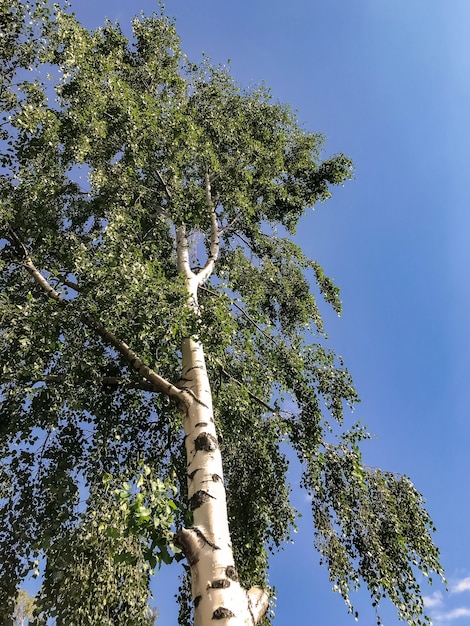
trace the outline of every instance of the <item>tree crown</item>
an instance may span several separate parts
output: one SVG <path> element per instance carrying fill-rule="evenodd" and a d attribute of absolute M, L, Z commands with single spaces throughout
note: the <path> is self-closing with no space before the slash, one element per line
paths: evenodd
<path fill-rule="evenodd" d="M 317 544 L 332 580 L 349 605 L 349 590 L 364 580 L 376 604 L 384 593 L 397 605 L 400 617 L 419 625 L 423 608 L 414 569 L 442 573 L 430 534 L 432 526 L 421 497 L 407 478 L 363 466 L 358 445 L 368 434 L 356 425 L 342 434 L 344 407 L 358 402 L 351 378 L 340 359 L 325 346 L 318 294 L 340 314 L 339 291 L 317 263 L 305 257 L 291 237 L 305 211 L 330 197 L 332 187 L 351 178 L 351 161 L 341 154 L 322 161 L 323 136 L 305 131 L 289 108 L 274 101 L 267 87 L 241 90 L 226 68 L 190 64 L 181 52 L 174 24 L 163 15 L 135 18 L 131 40 L 112 22 L 90 33 L 69 12 L 57 7 L 51 11 L 39 0 L 29 7 L 16 0 L 0 10 L 5 43 L 1 51 L 2 152 L 0 234 L 1 254 L 0 427 L 3 456 L 0 541 L 7 568 L 1 573 L 1 592 L 7 604 L 37 555 L 46 555 L 45 583 L 37 605 L 44 615 L 65 615 L 57 584 L 68 590 L 67 602 L 82 603 L 83 571 L 61 575 L 67 555 L 85 544 L 84 558 L 100 558 L 104 586 L 118 580 L 113 609 L 130 619 L 149 619 L 146 606 L 148 574 L 157 562 L 173 559 L 171 528 L 192 515 L 185 502 L 186 477 L 177 407 L 154 381 L 135 368 L 125 347 L 149 370 L 174 383 L 180 378 L 180 348 L 183 337 L 197 336 L 205 347 L 224 462 L 232 536 L 243 582 L 266 585 L 268 551 L 279 547 L 292 530 L 296 516 L 288 497 L 286 441 L 304 464 L 303 485 L 311 495 Z M 184 276 L 199 278 L 197 316 L 189 304 Z M 182 231 L 190 244 L 182 272 L 177 270 L 176 245 Z M 124 552 L 112 555 L 112 534 L 127 536 Z M 144 490 L 135 487 L 144 466 L 154 484 Z M 108 515 L 109 505 L 126 497 L 125 506 Z M 122 589 L 140 589 L 123 600 Z M 112 529 L 105 542 L 100 539 L 104 527 Z"/>

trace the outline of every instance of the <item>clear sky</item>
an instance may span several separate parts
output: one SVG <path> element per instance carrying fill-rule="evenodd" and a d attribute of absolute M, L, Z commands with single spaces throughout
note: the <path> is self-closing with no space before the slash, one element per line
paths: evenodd
<path fill-rule="evenodd" d="M 309 130 L 326 133 L 325 155 L 343 151 L 355 160 L 356 178 L 304 219 L 297 238 L 309 255 L 320 262 L 342 288 L 343 318 L 326 314 L 330 346 L 345 358 L 363 402 L 355 412 L 377 437 L 363 450 L 368 464 L 408 474 L 425 497 L 438 531 L 436 536 L 449 582 L 449 594 L 440 585 L 425 589 L 435 626 L 470 625 L 470 503 L 468 482 L 470 473 L 469 367 L 470 267 L 470 4 L 468 0 L 256 0 L 166 0 L 167 13 L 175 17 L 185 53 L 195 61 L 203 51 L 219 64 L 231 59 L 233 76 L 245 86 L 266 82 L 277 99 L 291 104 Z M 275 626 L 297 623 L 344 626 L 354 623 L 340 597 L 331 591 L 326 570 L 320 569 L 312 544 L 313 534 L 306 497 L 295 490 L 293 497 L 304 512 L 294 544 L 274 559 L 271 580 L 278 593 Z M 134 13 L 152 11 L 156 5 L 149 0 L 71 0 L 77 16 L 87 27 L 97 27 L 106 16 L 126 27 Z M 173 595 L 176 591 L 174 577 L 164 569 L 158 574 L 155 591 L 161 626 L 177 624 Z M 375 619 L 365 592 L 356 596 L 360 624 L 373 626 Z M 389 609 L 383 611 L 385 626 L 399 626 L 397 619 Z"/>

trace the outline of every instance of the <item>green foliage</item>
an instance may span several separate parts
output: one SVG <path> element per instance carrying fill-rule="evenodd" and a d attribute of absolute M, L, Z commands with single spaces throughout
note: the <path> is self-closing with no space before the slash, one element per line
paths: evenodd
<path fill-rule="evenodd" d="M 362 438 L 354 428 L 334 445 L 333 436 L 343 427 L 344 409 L 358 401 L 350 375 L 339 358 L 326 349 L 321 316 L 322 298 L 340 314 L 339 290 L 316 262 L 306 258 L 292 239 L 301 216 L 351 176 L 351 161 L 342 154 L 322 161 L 323 137 L 304 130 L 288 107 L 275 103 L 266 87 L 243 91 L 225 69 L 186 62 L 173 24 L 162 15 L 134 19 L 132 41 L 113 23 L 89 33 L 67 11 L 38 0 L 28 5 L 16 0 L 0 8 L 1 26 L 5 33 L 0 54 L 0 166 L 0 550 L 4 567 L 0 573 L 0 605 L 12 614 L 17 585 L 44 559 L 44 581 L 37 602 L 37 624 L 54 615 L 58 624 L 152 624 L 154 616 L 148 612 L 148 580 L 153 568 L 174 559 L 173 531 L 190 516 L 184 505 L 187 479 L 178 409 L 135 370 L 117 346 L 130 346 L 143 364 L 175 384 L 180 376 L 181 339 L 196 334 L 205 347 L 224 464 L 231 531 L 241 579 L 245 585 L 266 584 L 268 555 L 288 538 L 296 518 L 288 497 L 286 445 L 290 445 L 304 464 L 304 485 L 312 494 L 318 547 L 336 585 L 348 602 L 349 592 L 363 578 L 376 603 L 384 592 L 396 603 L 401 618 L 417 624 L 422 611 L 415 569 L 441 571 L 430 535 L 432 527 L 421 498 L 407 479 L 364 467 L 356 444 Z M 184 283 L 176 267 L 175 231 L 185 224 L 192 268 L 202 267 L 210 260 L 213 211 L 221 233 L 219 256 L 211 277 L 199 291 L 200 317 L 188 306 Z M 190 619 L 187 581 L 182 581 L 181 625 Z M 50 285 L 41 288 L 34 267 Z"/>
<path fill-rule="evenodd" d="M 345 435 L 337 446 L 324 445 L 324 452 L 310 459 L 304 481 L 312 496 L 312 506 L 316 531 L 316 544 L 322 555 L 322 561 L 328 565 L 331 580 L 342 595 L 352 612 L 353 608 L 349 598 L 350 590 L 359 588 L 362 578 L 370 592 L 373 606 L 378 607 L 381 598 L 388 596 L 397 607 L 399 618 L 417 626 L 425 624 L 427 619 L 423 614 L 424 606 L 413 570 L 418 567 L 426 577 L 433 571 L 440 573 L 439 553 L 431 541 L 428 529 L 434 530 L 431 519 L 423 507 L 423 499 L 408 478 L 373 468 L 364 467 L 357 445 L 360 440 L 369 436 L 363 429 L 358 428 Z M 382 623 L 377 611 L 377 625 Z"/>
<path fill-rule="evenodd" d="M 140 498 L 142 490 L 132 498 L 124 487 L 125 499 L 121 495 L 122 489 L 111 495 L 105 488 L 90 495 L 86 512 L 81 516 L 77 525 L 62 526 L 52 540 L 48 549 L 42 587 L 36 599 L 35 619 L 30 623 L 38 625 L 47 624 L 47 618 L 55 616 L 57 625 L 84 626 L 142 625 L 153 626 L 157 613 L 148 607 L 149 595 L 148 585 L 151 571 L 148 561 L 149 542 L 147 536 L 137 534 L 136 525 L 152 525 L 151 537 L 158 535 L 159 541 L 168 534 L 168 526 L 171 522 L 171 516 L 166 513 L 166 503 L 162 503 L 163 509 L 146 506 L 156 501 L 154 496 L 149 504 Z M 161 556 L 152 554 L 152 559 L 156 562 Z M 119 501 L 116 507 L 116 497 Z"/>
<path fill-rule="evenodd" d="M 112 492 L 118 503 L 122 518 L 122 528 L 107 525 L 106 534 L 115 539 L 132 536 L 140 540 L 144 547 L 143 557 L 152 569 L 164 563 L 168 564 L 172 562 L 174 554 L 178 554 L 180 550 L 173 544 L 173 533 L 171 529 L 174 523 L 175 512 L 178 507 L 175 501 L 171 498 L 170 493 L 176 494 L 177 490 L 174 486 L 163 483 L 160 479 L 154 476 L 151 468 L 147 465 L 142 465 L 140 472 L 131 482 L 125 482 L 117 489 Z M 113 555 L 116 562 L 128 562 L 135 566 L 138 561 L 134 555 L 122 551 Z M 105 475 L 104 482 L 109 485 L 112 480 L 111 475 Z"/>

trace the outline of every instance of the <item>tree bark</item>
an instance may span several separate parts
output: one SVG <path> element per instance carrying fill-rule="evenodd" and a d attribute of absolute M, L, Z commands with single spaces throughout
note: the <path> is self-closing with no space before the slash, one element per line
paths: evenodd
<path fill-rule="evenodd" d="M 184 427 L 187 458 L 188 491 L 189 505 L 193 513 L 194 519 L 192 527 L 180 530 L 178 538 L 191 570 L 192 592 L 195 614 L 194 626 L 209 626 L 218 623 L 233 626 L 255 626 L 266 612 L 269 599 L 266 591 L 256 586 L 247 592 L 240 585 L 234 561 L 230 537 L 221 457 L 214 420 L 210 385 L 206 369 L 203 348 L 197 340 L 189 338 L 184 340 L 182 348 L 183 366 L 181 385 L 190 391 L 191 402 L 184 415 Z"/>
<path fill-rule="evenodd" d="M 222 625 L 239 626 L 256 626 L 268 608 L 269 597 L 266 591 L 258 587 L 245 591 L 240 584 L 234 560 L 230 536 L 222 463 L 214 419 L 210 383 L 207 372 L 203 347 L 198 339 L 187 337 L 182 344 L 182 375 L 178 386 L 190 392 L 186 396 L 189 401 L 184 407 L 183 417 L 187 460 L 188 493 L 189 505 L 193 513 L 193 526 L 179 530 L 178 539 L 191 570 L 192 599 L 194 607 L 194 626 L 213 626 L 215 622 Z M 179 272 L 185 274 L 189 305 L 199 314 L 197 287 L 209 277 L 218 252 L 218 234 L 215 216 L 213 211 L 211 239 L 211 254 L 205 267 L 196 276 L 190 267 L 185 226 L 178 227 L 176 240 Z"/>

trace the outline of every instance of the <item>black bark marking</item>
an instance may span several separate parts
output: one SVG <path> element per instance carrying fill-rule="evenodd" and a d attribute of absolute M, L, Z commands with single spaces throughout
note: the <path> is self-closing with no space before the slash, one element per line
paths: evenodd
<path fill-rule="evenodd" d="M 217 580 L 213 580 L 211 584 L 211 588 L 218 589 L 224 589 L 229 588 L 231 584 L 229 580 L 227 579 L 221 579 Z"/>
<path fill-rule="evenodd" d="M 218 444 L 217 440 L 212 434 L 204 432 L 198 435 L 194 441 L 195 445 L 195 451 L 202 451 L 209 452 L 218 449 Z"/>
<path fill-rule="evenodd" d="M 207 404 L 206 404 L 196 396 L 192 390 L 188 387 L 181 387 L 181 391 L 189 394 L 194 401 L 205 408 L 209 408 Z"/>
<path fill-rule="evenodd" d="M 212 477 L 213 482 L 218 482 L 222 480 L 222 478 L 217 474 L 213 474 Z"/>
<path fill-rule="evenodd" d="M 190 567 L 194 566 L 199 560 L 199 557 L 194 550 L 195 546 L 194 546 L 190 536 L 184 529 L 177 532 L 175 537 L 177 545 L 181 548 L 185 556 Z"/>
<path fill-rule="evenodd" d="M 201 540 L 215 550 L 219 550 L 221 548 L 215 544 L 208 539 L 200 529 L 196 527 L 192 527 L 191 529 L 198 537 Z"/>
<path fill-rule="evenodd" d="M 211 498 L 214 499 L 214 496 L 212 496 L 207 492 L 203 490 L 199 490 L 193 494 L 193 495 L 189 500 L 189 506 L 191 511 L 193 511 L 209 501 Z"/>
<path fill-rule="evenodd" d="M 208 425 L 208 423 L 206 422 L 200 422 L 198 423 L 197 423 L 195 427 L 197 428 L 200 427 L 204 427 Z"/>
<path fill-rule="evenodd" d="M 201 468 L 198 468 L 196 469 L 189 474 L 188 475 L 189 480 L 192 480 L 198 471 L 200 471 Z"/>
<path fill-rule="evenodd" d="M 220 607 L 214 611 L 212 617 L 213 620 L 219 620 L 227 618 L 235 617 L 235 614 L 231 611 L 230 610 L 223 607 Z"/>
<path fill-rule="evenodd" d="M 197 608 L 203 596 L 199 595 L 195 597 L 193 603 L 194 603 L 194 607 Z"/>
<path fill-rule="evenodd" d="M 227 566 L 226 570 L 225 571 L 227 577 L 232 580 L 236 582 L 238 581 L 238 574 L 236 568 L 233 566 Z"/>

